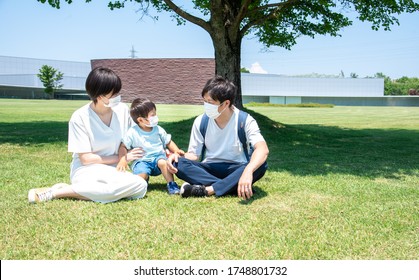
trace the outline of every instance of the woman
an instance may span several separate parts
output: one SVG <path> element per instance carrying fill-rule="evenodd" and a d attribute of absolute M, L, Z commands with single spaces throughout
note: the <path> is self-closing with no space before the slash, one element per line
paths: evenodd
<path fill-rule="evenodd" d="M 91 71 L 86 80 L 86 91 L 92 101 L 74 112 L 69 122 L 68 151 L 73 153 L 70 176 L 71 185 L 61 183 L 48 188 L 31 189 L 28 194 L 29 203 L 43 202 L 58 198 L 71 198 L 106 203 L 113 202 L 124 198 L 135 199 L 144 197 L 147 190 L 147 182 L 142 178 L 127 172 L 120 172 L 115 168 L 118 162 L 118 148 L 129 127 L 134 125 L 129 113 L 128 107 L 120 102 L 121 98 L 119 92 L 121 88 L 121 80 L 111 69 L 99 67 Z M 142 150 L 137 148 L 127 153 L 127 160 L 141 159 Z"/>

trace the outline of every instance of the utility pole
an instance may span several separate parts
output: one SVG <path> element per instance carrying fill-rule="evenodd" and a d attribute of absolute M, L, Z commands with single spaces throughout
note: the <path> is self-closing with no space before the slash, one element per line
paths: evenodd
<path fill-rule="evenodd" d="M 136 54 L 137 52 L 134 48 L 134 47 L 133 45 L 130 51 L 130 58 L 134 59 L 135 58 L 136 58 L 135 52 Z"/>

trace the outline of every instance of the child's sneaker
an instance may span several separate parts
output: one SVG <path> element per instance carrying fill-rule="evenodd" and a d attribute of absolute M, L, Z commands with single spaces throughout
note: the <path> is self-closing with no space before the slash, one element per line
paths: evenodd
<path fill-rule="evenodd" d="M 29 203 L 34 203 L 45 202 L 53 199 L 53 195 L 52 193 L 53 189 L 51 188 L 39 188 L 35 189 L 30 189 L 28 195 L 28 199 Z"/>
<path fill-rule="evenodd" d="M 168 192 L 170 195 L 179 194 L 179 187 L 176 182 L 172 181 L 173 182 L 169 182 L 167 185 Z"/>
<path fill-rule="evenodd" d="M 189 183 L 185 182 L 181 187 L 180 194 L 182 198 L 186 198 L 192 196 L 197 197 L 201 197 L 208 196 L 208 193 L 204 185 L 190 185 Z"/>

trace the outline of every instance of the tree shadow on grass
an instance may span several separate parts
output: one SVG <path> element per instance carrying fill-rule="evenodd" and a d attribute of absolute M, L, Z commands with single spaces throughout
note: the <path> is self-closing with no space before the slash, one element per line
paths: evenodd
<path fill-rule="evenodd" d="M 149 183 L 147 189 L 147 193 L 156 192 L 162 192 L 167 193 L 167 189 L 165 184 L 161 183 Z"/>
<path fill-rule="evenodd" d="M 402 129 L 350 129 L 333 126 L 323 126 L 315 124 L 293 125 L 286 125 L 277 123 L 266 117 L 255 112 L 251 112 L 260 125 L 262 133 L 267 141 L 270 152 L 268 161 L 269 171 L 285 171 L 299 176 L 335 174 L 345 174 L 376 178 L 376 177 L 399 178 L 404 175 L 419 175 L 419 160 L 417 156 L 419 152 L 419 131 Z"/>
<path fill-rule="evenodd" d="M 68 122 L 41 121 L 43 122 L 31 122 L 9 123 L 0 122 L 0 144 L 8 143 L 13 144 L 19 145 L 40 144 L 52 143 L 57 142 L 67 142 L 68 138 Z"/>
<path fill-rule="evenodd" d="M 311 124 L 297 125 L 286 125 L 276 122 L 261 114 L 248 110 L 251 115 L 256 119 L 269 146 L 270 154 L 268 159 L 269 171 L 285 171 L 299 176 L 320 175 L 335 173 L 372 177 L 398 178 L 404 175 L 418 175 L 419 165 L 419 160 L 417 156 L 419 152 L 419 131 L 415 130 L 395 129 L 348 129 L 340 127 Z M 67 142 L 68 128 L 68 122 L 46 122 L 0 123 L 0 144 L 7 143 L 20 145 L 47 144 L 57 142 Z M 176 122 L 161 122 L 160 125 L 169 133 L 180 148 L 186 151 L 188 146 L 191 128 L 195 117 Z"/>
<path fill-rule="evenodd" d="M 282 171 L 284 170 L 293 174 L 302 175 L 322 175 L 336 173 L 372 177 L 398 178 L 403 175 L 419 175 L 419 161 L 417 156 L 419 152 L 419 147 L 417 139 L 419 139 L 419 131 L 398 129 L 394 130 L 376 129 L 345 129 L 338 127 L 328 127 L 316 125 L 300 125 L 296 126 L 288 126 L 280 133 L 279 138 L 272 142 L 271 148 L 270 163 L 271 170 Z"/>
<path fill-rule="evenodd" d="M 250 199 L 244 200 L 244 199 L 239 201 L 238 203 L 244 205 L 249 205 L 253 203 L 255 201 L 263 198 L 267 196 L 268 195 L 267 192 L 260 188 L 255 185 L 254 184 L 252 188 L 253 190 L 253 195 Z"/>

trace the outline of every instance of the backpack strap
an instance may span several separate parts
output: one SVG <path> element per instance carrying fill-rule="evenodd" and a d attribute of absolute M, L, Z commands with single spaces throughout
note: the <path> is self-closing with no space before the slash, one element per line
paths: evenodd
<path fill-rule="evenodd" d="M 248 113 L 247 113 L 243 111 L 241 109 L 239 113 L 237 131 L 239 139 L 242 144 L 245 155 L 247 161 L 250 161 L 249 150 L 248 152 L 247 144 L 247 140 L 245 130 L 246 118 L 247 120 Z M 203 147 L 201 153 L 201 160 L 203 159 L 206 148 L 205 143 L 205 136 L 208 124 L 209 119 L 207 115 L 204 113 L 202 117 L 199 130 L 204 139 Z"/>
<path fill-rule="evenodd" d="M 199 130 L 200 130 L 200 132 L 203 137 L 203 145 L 201 153 L 201 162 L 204 158 L 204 154 L 206 149 L 205 142 L 205 137 L 208 124 L 209 118 L 205 113 L 202 116 L 202 117 Z"/>
<path fill-rule="evenodd" d="M 238 135 L 239 139 L 242 144 L 244 153 L 245 153 L 246 160 L 249 162 L 250 160 L 249 152 L 247 146 L 247 140 L 245 130 L 246 118 L 247 120 L 248 113 L 241 110 L 240 109 L 238 120 L 238 125 L 237 127 L 238 131 Z"/>

